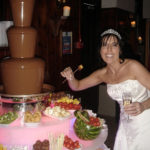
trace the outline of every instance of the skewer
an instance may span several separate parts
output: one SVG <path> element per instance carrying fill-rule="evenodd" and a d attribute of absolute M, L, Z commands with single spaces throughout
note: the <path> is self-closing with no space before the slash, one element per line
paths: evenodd
<path fill-rule="evenodd" d="M 78 66 L 78 67 L 73 73 L 74 75 L 77 71 L 81 71 L 83 69 L 83 65 L 82 64 Z M 63 84 L 68 80 L 66 79 L 62 81 L 62 85 Z"/>

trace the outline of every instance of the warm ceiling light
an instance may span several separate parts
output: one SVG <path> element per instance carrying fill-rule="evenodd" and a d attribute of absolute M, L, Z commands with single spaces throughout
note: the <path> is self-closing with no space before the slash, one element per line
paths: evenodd
<path fill-rule="evenodd" d="M 131 27 L 134 28 L 136 27 L 136 21 L 131 21 Z"/>
<path fill-rule="evenodd" d="M 138 41 L 140 45 L 142 42 L 142 37 L 140 36 L 138 36 Z"/>

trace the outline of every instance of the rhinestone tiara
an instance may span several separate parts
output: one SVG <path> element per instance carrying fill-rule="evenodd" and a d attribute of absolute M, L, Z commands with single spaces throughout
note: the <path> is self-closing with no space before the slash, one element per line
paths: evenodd
<path fill-rule="evenodd" d="M 113 29 L 109 29 L 105 31 L 101 34 L 101 37 L 107 34 L 111 34 L 116 35 L 121 41 L 122 38 L 120 34 L 116 31 Z"/>

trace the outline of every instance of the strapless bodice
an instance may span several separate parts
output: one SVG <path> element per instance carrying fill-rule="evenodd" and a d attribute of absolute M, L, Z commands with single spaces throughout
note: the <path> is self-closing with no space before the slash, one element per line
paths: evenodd
<path fill-rule="evenodd" d="M 132 101 L 134 102 L 136 101 L 140 102 L 146 100 L 148 97 L 148 91 L 139 81 L 135 80 L 128 80 L 115 84 L 107 84 L 107 92 L 110 97 L 115 100 L 119 102 L 122 101 L 122 93 L 125 92 L 130 92 L 132 97 Z"/>

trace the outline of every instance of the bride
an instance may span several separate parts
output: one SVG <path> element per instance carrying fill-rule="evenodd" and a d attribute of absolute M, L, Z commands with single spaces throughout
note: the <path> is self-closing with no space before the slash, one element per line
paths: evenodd
<path fill-rule="evenodd" d="M 71 89 L 75 91 L 83 90 L 97 85 L 101 83 L 107 83 L 107 91 L 110 97 L 119 103 L 120 107 L 120 116 L 119 127 L 117 132 L 114 146 L 114 150 L 150 150 L 150 143 L 149 139 L 150 135 L 150 99 L 148 93 L 150 89 L 150 74 L 146 68 L 141 64 L 135 60 L 129 59 L 124 59 L 122 56 L 122 38 L 120 34 L 116 31 L 112 29 L 108 29 L 101 34 L 101 40 L 100 42 L 101 46 L 99 50 L 100 58 L 104 61 L 105 65 L 102 69 L 99 69 L 92 73 L 92 74 L 81 80 L 77 80 L 74 76 L 72 69 L 68 67 L 61 72 L 61 75 L 66 78 Z M 125 106 L 123 106 L 123 93 L 127 93 L 126 92 L 130 93 L 132 97 L 132 103 Z"/>

